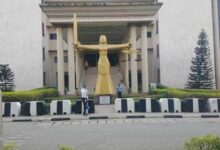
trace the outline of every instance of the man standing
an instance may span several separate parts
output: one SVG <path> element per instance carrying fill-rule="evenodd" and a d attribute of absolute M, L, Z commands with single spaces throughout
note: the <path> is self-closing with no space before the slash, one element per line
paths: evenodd
<path fill-rule="evenodd" d="M 119 83 L 117 87 L 117 94 L 118 98 L 122 98 L 123 87 L 122 84 Z"/>
<path fill-rule="evenodd" d="M 88 90 L 86 89 L 86 85 L 83 85 L 83 88 L 81 90 L 81 97 L 83 104 L 84 108 L 83 113 L 83 115 L 88 115 L 88 109 L 87 111 L 88 107 L 88 103 L 87 105 L 88 101 L 87 103 L 88 99 Z"/>

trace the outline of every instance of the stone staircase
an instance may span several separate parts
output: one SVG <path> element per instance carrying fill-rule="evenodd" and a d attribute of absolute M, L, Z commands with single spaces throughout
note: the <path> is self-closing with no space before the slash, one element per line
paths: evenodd
<path fill-rule="evenodd" d="M 87 72 L 86 71 L 84 75 L 84 79 L 83 83 L 87 85 L 86 86 L 88 90 L 89 94 L 94 94 L 95 91 L 94 91 L 96 84 L 97 76 L 98 68 L 96 67 L 88 67 Z M 115 67 L 111 67 L 111 75 L 114 87 L 115 89 L 117 85 L 119 82 L 120 84 L 120 82 L 122 78 L 122 73 L 121 75 L 119 67 L 113 66 Z"/>

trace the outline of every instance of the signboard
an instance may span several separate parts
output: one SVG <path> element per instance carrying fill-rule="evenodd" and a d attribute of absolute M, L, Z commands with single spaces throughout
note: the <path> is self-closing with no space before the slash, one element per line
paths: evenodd
<path fill-rule="evenodd" d="M 110 104 L 111 103 L 110 99 L 111 100 L 110 96 L 100 96 L 99 99 L 99 104 Z"/>

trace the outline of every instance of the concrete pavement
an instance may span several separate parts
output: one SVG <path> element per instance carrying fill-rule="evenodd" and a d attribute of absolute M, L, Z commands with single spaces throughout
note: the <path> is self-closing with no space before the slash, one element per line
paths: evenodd
<path fill-rule="evenodd" d="M 80 120 L 99 119 L 118 119 L 137 118 L 203 118 L 201 117 L 208 118 L 218 118 L 220 117 L 220 113 L 100 113 L 90 114 L 88 116 L 84 116 L 80 114 L 64 115 L 60 115 L 52 116 L 48 115 L 42 116 L 34 116 L 28 117 L 30 116 L 10 117 L 5 117 L 3 118 L 3 122 L 20 121 L 33 121 L 35 122 L 50 121 L 54 119 L 56 120 L 54 121 L 63 120 Z"/>
<path fill-rule="evenodd" d="M 184 143 L 192 137 L 208 134 L 214 134 L 220 136 L 220 118 L 210 118 L 208 119 L 198 118 L 143 118 L 141 119 L 119 119 L 85 120 L 79 120 L 47 122 L 4 122 L 4 139 L 5 143 L 12 142 L 16 142 L 19 147 L 19 150 L 57 150 L 58 144 L 63 144 L 73 146 L 78 150 L 182 150 Z"/>

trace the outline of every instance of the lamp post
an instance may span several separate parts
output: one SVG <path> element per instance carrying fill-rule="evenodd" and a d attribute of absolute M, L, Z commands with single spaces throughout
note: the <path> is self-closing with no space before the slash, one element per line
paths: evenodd
<path fill-rule="evenodd" d="M 3 128 L 2 115 L 2 94 L 1 87 L 2 89 L 1 83 L 0 81 L 0 150 L 4 149 L 3 148 Z"/>

